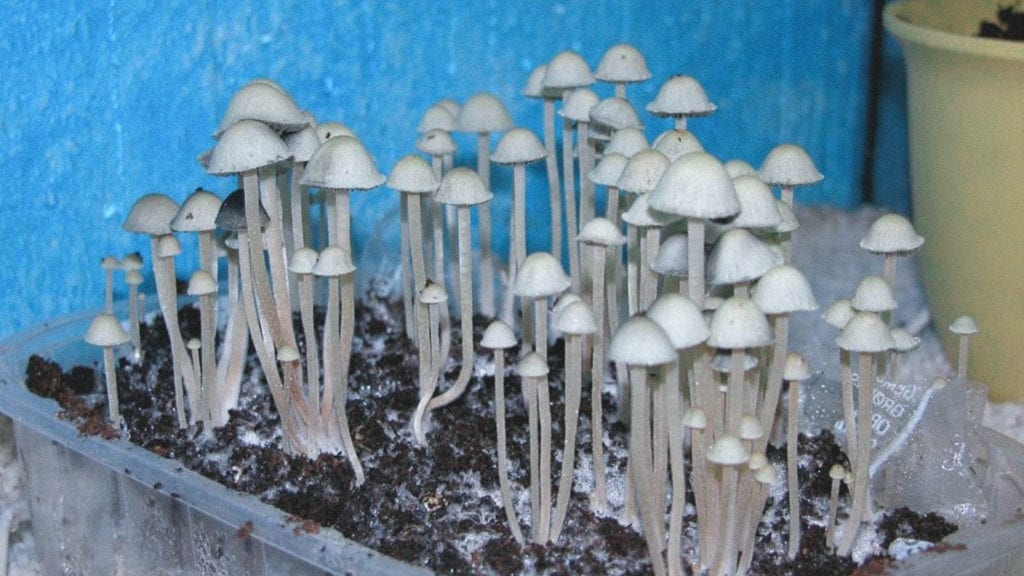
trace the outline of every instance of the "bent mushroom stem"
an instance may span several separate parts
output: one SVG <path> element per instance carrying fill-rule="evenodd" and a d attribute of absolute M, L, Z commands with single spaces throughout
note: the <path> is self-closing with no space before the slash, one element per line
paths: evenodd
<path fill-rule="evenodd" d="M 567 335 L 565 345 L 567 350 L 566 359 L 565 421 L 562 465 L 554 520 L 550 533 L 550 541 L 556 543 L 563 527 L 570 497 L 575 463 L 575 452 L 582 384 L 582 337 L 578 335 Z"/>

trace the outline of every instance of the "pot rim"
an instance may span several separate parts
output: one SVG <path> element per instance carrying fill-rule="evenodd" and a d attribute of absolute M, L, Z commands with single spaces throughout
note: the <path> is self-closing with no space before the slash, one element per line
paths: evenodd
<path fill-rule="evenodd" d="M 885 29 L 901 42 L 964 54 L 1024 62 L 1024 42 L 980 37 L 960 34 L 912 22 L 909 17 L 915 6 L 925 4 L 924 0 L 899 0 L 886 5 L 883 11 L 883 22 Z"/>

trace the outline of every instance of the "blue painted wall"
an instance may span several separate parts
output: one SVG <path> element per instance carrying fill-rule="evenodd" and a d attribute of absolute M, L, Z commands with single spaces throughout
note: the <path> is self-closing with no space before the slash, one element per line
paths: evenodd
<path fill-rule="evenodd" d="M 212 144 L 210 136 L 234 90 L 254 77 L 271 77 L 291 91 L 298 103 L 323 120 L 341 120 L 356 130 L 384 172 L 412 147 L 420 113 L 445 95 L 461 100 L 480 90 L 492 91 L 504 100 L 517 123 L 540 130 L 540 105 L 517 96 L 530 70 L 564 48 L 579 51 L 594 67 L 607 46 L 627 40 L 645 53 L 654 79 L 629 91 L 641 108 L 670 74 L 687 73 L 700 79 L 720 111 L 690 124 L 707 149 L 724 158 L 744 158 L 756 166 L 771 148 L 784 140 L 802 144 L 827 178 L 797 199 L 853 207 L 859 202 L 864 150 L 871 3 L 857 0 L 819 2 L 730 0 L 615 2 L 610 0 L 401 2 L 202 2 L 175 0 L 153 3 L 113 1 L 72 3 L 8 2 L 0 25 L 1 171 L 6 189 L 0 196 L 0 306 L 0 337 L 52 316 L 102 303 L 102 275 L 97 265 L 102 256 L 146 249 L 143 240 L 121 233 L 119 225 L 133 202 L 142 193 L 160 190 L 180 200 L 199 184 L 224 194 L 232 183 L 205 175 L 193 158 Z M 356 196 L 356 236 L 369 238 L 378 220 L 392 218 L 397 202 L 389 189 Z M 666 120 L 647 119 L 650 138 L 670 126 Z"/>

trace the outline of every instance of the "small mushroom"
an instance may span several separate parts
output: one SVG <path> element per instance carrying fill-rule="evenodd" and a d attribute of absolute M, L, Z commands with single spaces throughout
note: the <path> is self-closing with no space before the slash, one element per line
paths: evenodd
<path fill-rule="evenodd" d="M 529 437 L 530 470 L 531 532 L 531 539 L 536 543 L 543 543 L 547 541 L 550 526 L 551 498 L 550 488 L 551 428 L 550 406 L 546 402 L 548 384 L 547 377 L 549 370 L 548 365 L 538 353 L 531 351 L 518 362 L 517 369 L 527 393 Z"/>
<path fill-rule="evenodd" d="M 607 49 L 598 64 L 595 74 L 597 80 L 614 84 L 615 97 L 626 98 L 626 88 L 627 84 L 643 82 L 651 77 L 651 73 L 648 69 L 645 59 L 638 49 L 631 45 L 622 43 L 614 45 Z"/>
<path fill-rule="evenodd" d="M 738 482 L 739 466 L 748 463 L 750 455 L 740 438 L 727 434 L 720 437 L 712 446 L 708 453 L 707 458 L 710 462 L 721 467 L 723 480 L 720 496 L 724 501 L 724 529 L 720 536 L 712 535 L 721 538 L 713 548 L 718 550 L 718 555 L 716 572 L 722 574 L 733 574 L 737 563 L 738 547 L 737 537 L 738 509 Z"/>
<path fill-rule="evenodd" d="M 687 154 L 694 152 L 703 152 L 704 148 L 693 134 L 685 130 L 672 129 L 664 132 L 655 138 L 652 143 L 652 147 L 665 155 L 670 161 L 674 161 Z"/>
<path fill-rule="evenodd" d="M 580 182 L 579 222 L 581 226 L 590 221 L 595 215 L 595 193 L 594 182 L 586 176 L 593 170 L 596 162 L 596 152 L 590 137 L 590 110 L 601 100 L 593 91 L 582 87 L 573 90 L 565 96 L 560 113 L 562 117 L 575 123 L 578 148 L 578 159 Z M 580 262 L 586 271 L 585 260 Z"/>
<path fill-rule="evenodd" d="M 510 278 L 514 279 L 519 268 L 526 257 L 526 165 L 542 159 L 546 155 L 543 145 L 533 132 L 524 128 L 512 128 L 502 135 L 490 160 L 500 164 L 513 166 L 513 183 L 512 216 L 510 231 L 509 262 Z"/>
<path fill-rule="evenodd" d="M 857 453 L 856 446 L 857 438 L 852 377 L 853 372 L 851 355 L 849 351 L 839 346 L 840 362 L 840 380 L 844 419 L 844 435 L 846 439 L 846 452 L 851 461 Z M 841 331 L 856 313 L 853 309 L 849 299 L 839 299 L 829 306 L 822 315 L 822 319 L 835 328 Z"/>
<path fill-rule="evenodd" d="M 979 328 L 975 320 L 970 316 L 965 315 L 957 318 L 950 324 L 949 329 L 951 332 L 957 335 L 959 343 L 958 348 L 957 376 L 960 381 L 965 384 L 967 383 L 968 357 L 969 353 L 969 341 L 971 337 L 979 332 Z"/>
<path fill-rule="evenodd" d="M 654 100 L 646 106 L 646 110 L 656 116 L 674 118 L 676 130 L 686 130 L 687 117 L 698 117 L 710 115 L 718 108 L 711 102 L 703 88 L 697 80 L 689 76 L 678 75 L 670 78 L 663 83 Z"/>
<path fill-rule="evenodd" d="M 838 501 L 841 484 L 846 476 L 847 472 L 841 464 L 834 464 L 829 470 L 829 476 L 831 480 L 830 499 L 827 523 L 826 526 L 826 548 L 831 551 L 834 546 L 835 526 L 838 513 Z"/>
<path fill-rule="evenodd" d="M 102 258 L 100 264 L 101 269 L 105 272 L 105 307 L 106 313 L 113 314 L 113 273 L 121 267 L 120 262 L 116 257 L 108 255 Z"/>
<path fill-rule="evenodd" d="M 116 374 L 116 366 L 113 353 L 113 348 L 129 342 L 131 337 L 121 326 L 117 319 L 112 314 L 102 313 L 95 316 L 91 322 L 84 338 L 87 343 L 103 348 L 105 383 L 108 401 L 108 412 L 110 421 L 116 430 L 121 424 L 121 417 L 119 413 L 119 407 Z"/>
<path fill-rule="evenodd" d="M 895 291 L 896 271 L 896 258 L 908 256 L 920 249 L 924 242 L 924 238 L 918 234 L 911 223 L 903 216 L 896 214 L 885 214 L 874 221 L 865 237 L 860 240 L 860 247 L 872 253 L 884 256 L 884 278 Z"/>
<path fill-rule="evenodd" d="M 428 279 L 418 294 L 418 305 L 420 309 L 420 322 L 418 326 L 419 372 L 419 401 L 411 422 L 415 439 L 420 446 L 426 446 L 425 429 L 425 419 L 427 408 L 441 378 L 443 370 L 443 359 L 440 342 L 443 336 L 439 333 L 442 329 L 439 309 L 444 308 L 448 299 L 447 293 L 440 284 Z"/>
<path fill-rule="evenodd" d="M 202 377 L 196 380 L 201 383 L 199 403 L 200 409 L 197 419 L 205 421 L 211 419 L 213 408 L 219 404 L 219 393 L 216 378 L 216 320 L 213 303 L 217 295 L 218 287 L 209 271 L 199 269 L 191 275 L 187 288 L 187 295 L 200 297 L 200 328 L 201 338 L 200 342 L 201 360 L 193 353 L 194 370 Z"/>

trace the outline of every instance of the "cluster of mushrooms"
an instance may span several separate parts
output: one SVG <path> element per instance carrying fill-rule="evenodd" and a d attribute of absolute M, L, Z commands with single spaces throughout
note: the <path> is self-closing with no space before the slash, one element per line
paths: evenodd
<path fill-rule="evenodd" d="M 668 78 L 645 110 L 674 124 L 649 144 L 626 85 L 650 79 L 643 56 L 630 45 L 609 47 L 594 72 L 578 54 L 566 50 L 532 72 L 522 94 L 543 101 L 543 139 L 513 123 L 500 99 L 482 92 L 460 104 L 445 98 L 424 112 L 414 154 L 402 157 L 386 178 L 353 132 L 337 122 L 319 123 L 271 80 L 254 80 L 235 93 L 215 135 L 216 145 L 199 160 L 210 174 L 237 178 L 238 188 L 224 199 L 199 188 L 180 205 L 163 194 L 146 194 L 136 202 L 122 227 L 150 237 L 153 278 L 171 344 L 178 425 L 223 426 L 237 401 L 250 341 L 281 419 L 284 448 L 298 454 L 345 453 L 360 484 L 364 477 L 345 412 L 354 323 L 355 271 L 350 234 L 349 193 L 386 185 L 400 194 L 404 327 L 418 349 L 420 402 L 409 418 L 413 442 L 428 443 L 432 412 L 458 400 L 474 377 L 473 314 L 492 318 L 478 345 L 493 352 L 499 484 L 509 527 L 518 542 L 557 542 L 566 518 L 576 462 L 576 441 L 583 385 L 590 385 L 591 509 L 612 514 L 606 494 L 604 392 L 612 391 L 621 418 L 630 425 L 623 519 L 644 533 L 655 574 L 684 574 L 683 557 L 692 558 L 692 571 L 726 575 L 746 572 L 751 562 L 757 527 L 778 473 L 764 453 L 774 429 L 785 429 L 789 507 L 788 555 L 796 556 L 801 535 L 797 472 L 801 382 L 812 375 L 805 358 L 787 349 L 789 316 L 819 307 L 804 275 L 790 264 L 794 189 L 823 179 L 810 157 L 797 145 L 783 144 L 771 151 L 758 169 L 740 160 L 722 162 L 705 151 L 686 123 L 716 110 L 697 80 L 683 75 Z M 860 246 L 884 257 L 884 275 L 865 277 L 852 297 L 829 306 L 822 317 L 838 329 L 846 449 L 851 469 L 835 465 L 827 541 L 848 556 L 862 524 L 871 519 L 868 468 L 871 460 L 872 384 L 883 373 L 896 378 L 900 353 L 914 348 L 919 340 L 891 324 L 897 258 L 917 251 L 924 242 L 905 218 L 889 214 L 876 221 Z M 131 342 L 137 359 L 142 257 L 133 256 L 105 259 L 107 312 L 97 316 L 85 339 L 104 348 L 111 422 L 119 421 L 112 348 Z M 508 473 L 505 385 L 509 371 L 521 385 L 529 424 L 529 536 L 521 530 Z M 189 279 L 187 293 L 200 301 L 201 338 L 185 342 L 176 318 L 175 258 L 188 234 L 196 235 L 201 264 Z M 546 161 L 551 246 L 527 255 L 527 164 Z M 565 347 L 563 453 L 559 474 L 553 470 L 551 393 L 547 348 L 560 337 Z M 495 193 L 512 194 L 507 267 L 493 257 L 489 203 Z M 112 314 L 112 275 L 120 268 L 130 289 L 128 329 Z M 687 478 L 695 491 L 698 549 L 682 550 Z M 476 168 L 455 166 L 455 131 L 477 134 Z M 851 487 L 850 513 L 838 542 L 834 542 L 840 482 Z M 444 382 L 452 353 L 452 318 L 461 325 L 460 367 L 452 382 Z M 491 162 L 512 170 L 512 190 L 492 190 Z M 965 316 L 952 327 L 964 337 L 958 377 L 965 379 L 966 338 L 978 328 Z M 555 108 L 561 102 L 561 167 L 556 143 Z M 322 333 L 314 327 L 314 303 L 326 309 Z M 614 85 L 604 99 L 588 87 L 598 81 Z M 220 294 L 219 259 L 226 259 L 226 294 Z M 504 351 L 518 346 L 521 353 L 508 370 Z M 469 217 L 475 206 L 479 225 L 475 243 Z M 777 414 L 784 386 L 788 388 L 785 416 Z M 596 213 L 603 189 L 604 215 Z"/>

